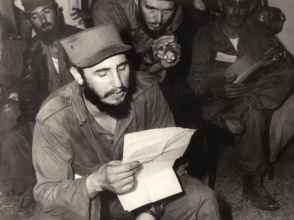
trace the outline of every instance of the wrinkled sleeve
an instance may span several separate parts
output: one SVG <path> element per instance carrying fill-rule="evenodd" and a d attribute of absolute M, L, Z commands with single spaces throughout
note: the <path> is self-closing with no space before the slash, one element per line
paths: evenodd
<path fill-rule="evenodd" d="M 159 88 L 160 87 L 156 84 L 151 88 L 150 95 L 150 99 L 152 104 L 151 107 L 151 128 L 153 129 L 157 128 L 176 127 L 173 116 L 169 108 L 168 104 Z"/>
<path fill-rule="evenodd" d="M 265 109 L 271 109 L 276 107 L 283 102 L 293 88 L 294 84 L 294 67 L 292 63 L 286 62 L 282 60 L 277 63 L 267 67 L 267 74 L 261 77 L 255 86 L 255 87 L 247 92 L 251 94 L 248 98 L 251 103 L 250 105 L 254 108 Z M 264 52 L 272 47 L 279 48 L 283 49 L 283 47 L 273 33 L 262 23 L 256 22 L 255 30 L 258 35 L 259 40 L 261 48 Z"/>
<path fill-rule="evenodd" d="M 34 193 L 35 199 L 42 205 L 42 211 L 51 215 L 52 216 L 57 216 L 63 219 L 71 219 L 80 220 L 89 219 L 89 198 L 85 183 L 86 177 L 75 179 L 70 163 L 72 160 L 72 153 L 68 145 L 68 141 L 65 135 L 54 126 L 47 125 L 43 125 L 37 122 L 35 127 L 33 145 L 33 161 L 36 173 L 37 183 L 34 189 Z"/>
<path fill-rule="evenodd" d="M 191 88 L 195 93 L 197 97 L 207 99 L 207 94 L 208 88 L 214 83 L 208 80 L 209 69 L 210 71 L 211 47 L 210 36 L 207 29 L 203 29 L 195 35 L 193 42 L 192 63 L 189 74 L 188 79 L 188 83 Z"/>

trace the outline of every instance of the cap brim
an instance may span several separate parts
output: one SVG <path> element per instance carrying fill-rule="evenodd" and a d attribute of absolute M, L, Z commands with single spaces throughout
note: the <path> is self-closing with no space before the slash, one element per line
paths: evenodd
<path fill-rule="evenodd" d="M 107 58 L 116 54 L 127 51 L 132 49 L 132 47 L 128 45 L 122 44 L 114 44 L 99 51 L 93 55 L 89 57 L 86 57 L 79 62 L 74 64 L 79 67 L 84 68 L 90 67 L 95 65 Z"/>

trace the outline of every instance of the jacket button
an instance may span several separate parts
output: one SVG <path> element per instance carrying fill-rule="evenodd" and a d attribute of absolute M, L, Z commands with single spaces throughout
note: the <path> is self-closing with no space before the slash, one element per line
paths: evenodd
<path fill-rule="evenodd" d="M 69 101 L 70 99 L 70 97 L 66 97 L 66 101 Z"/>

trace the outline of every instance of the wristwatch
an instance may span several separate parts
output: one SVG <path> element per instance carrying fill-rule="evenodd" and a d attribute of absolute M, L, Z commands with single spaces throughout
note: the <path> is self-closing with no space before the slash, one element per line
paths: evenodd
<path fill-rule="evenodd" d="M 163 215 L 165 208 L 164 210 L 164 205 L 162 204 L 160 205 L 155 204 L 151 205 L 151 208 L 145 211 L 147 213 L 153 216 L 154 217 L 156 218 L 154 219 L 158 219 Z"/>

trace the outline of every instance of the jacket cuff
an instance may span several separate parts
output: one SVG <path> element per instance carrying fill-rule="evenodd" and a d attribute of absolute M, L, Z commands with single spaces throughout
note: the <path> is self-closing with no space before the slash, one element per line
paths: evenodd
<path fill-rule="evenodd" d="M 79 199 L 80 197 L 79 209 L 80 209 L 82 213 L 81 212 L 82 218 L 84 220 L 89 219 L 89 210 L 90 200 L 86 186 L 86 181 L 87 177 L 83 177 L 83 178 L 76 179 L 77 183 L 77 192 Z"/>

